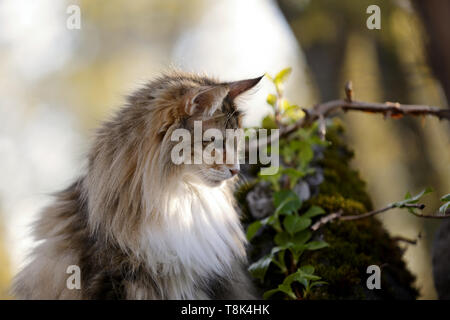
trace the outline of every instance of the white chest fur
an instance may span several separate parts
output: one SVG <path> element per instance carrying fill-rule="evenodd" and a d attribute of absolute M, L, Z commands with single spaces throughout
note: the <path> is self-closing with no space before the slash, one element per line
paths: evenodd
<path fill-rule="evenodd" d="M 231 271 L 231 265 L 236 258 L 243 258 L 245 254 L 245 237 L 237 214 L 221 187 L 212 188 L 196 186 L 188 188 L 184 188 L 162 200 L 160 209 L 165 210 L 163 224 L 146 228 L 142 243 L 149 266 L 152 270 L 162 276 L 174 277 L 181 277 L 187 280 L 194 281 L 200 277 L 206 277 L 213 274 L 224 275 Z"/>

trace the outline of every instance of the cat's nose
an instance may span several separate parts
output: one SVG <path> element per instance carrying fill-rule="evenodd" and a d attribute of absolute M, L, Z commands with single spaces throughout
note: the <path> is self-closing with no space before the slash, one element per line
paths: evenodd
<path fill-rule="evenodd" d="M 237 175 L 240 171 L 239 169 L 233 168 L 234 169 L 229 169 L 232 175 L 233 176 Z"/>

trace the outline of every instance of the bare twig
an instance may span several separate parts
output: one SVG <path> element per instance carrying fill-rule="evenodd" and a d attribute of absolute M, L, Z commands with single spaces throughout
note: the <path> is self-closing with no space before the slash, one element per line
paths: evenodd
<path fill-rule="evenodd" d="M 397 207 L 393 204 L 381 209 L 371 211 L 363 214 L 357 215 L 350 215 L 341 217 L 341 220 L 348 220 L 346 221 L 352 220 L 356 220 L 366 218 L 387 211 Z M 405 204 L 404 207 L 412 208 L 416 208 L 422 210 L 426 207 L 422 204 Z"/>
<path fill-rule="evenodd" d="M 337 212 L 327 215 L 323 217 L 311 227 L 311 230 L 316 231 L 324 225 L 329 223 L 335 220 L 348 221 L 357 220 L 367 218 L 378 214 L 398 207 L 394 204 L 391 204 L 383 208 L 367 212 L 363 214 L 355 215 L 343 215 L 343 211 L 341 210 Z M 450 218 L 450 214 L 442 215 L 425 215 L 414 212 L 411 213 L 416 216 L 421 218 L 438 219 L 446 219 Z M 423 204 L 404 204 L 403 207 L 408 208 L 413 208 L 423 210 L 426 206 Z"/>
<path fill-rule="evenodd" d="M 345 85 L 345 91 L 346 97 L 348 102 L 352 102 L 353 98 L 353 90 L 352 81 L 347 81 Z"/>
<path fill-rule="evenodd" d="M 401 236 L 396 236 L 391 239 L 398 242 L 404 242 L 409 244 L 416 245 L 419 239 L 421 238 L 419 233 L 419 236 L 415 239 L 411 239 Z"/>
<path fill-rule="evenodd" d="M 341 217 L 343 213 L 343 210 L 339 210 L 338 212 L 332 213 L 328 215 L 323 217 L 313 225 L 311 226 L 311 230 L 315 231 L 319 229 L 322 226 Z"/>

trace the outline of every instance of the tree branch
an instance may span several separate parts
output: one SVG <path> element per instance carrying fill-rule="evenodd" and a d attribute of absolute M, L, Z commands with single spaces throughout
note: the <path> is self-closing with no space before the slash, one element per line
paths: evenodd
<path fill-rule="evenodd" d="M 268 142 L 264 141 L 250 142 L 247 151 L 255 148 L 262 147 L 290 134 L 300 128 L 307 127 L 316 121 L 319 121 L 320 136 L 323 138 L 325 134 L 325 118 L 333 116 L 337 112 L 341 110 L 345 112 L 350 111 L 358 111 L 370 113 L 376 113 L 383 114 L 386 119 L 388 117 L 397 119 L 407 115 L 410 116 L 425 116 L 427 115 L 434 116 L 440 119 L 450 120 L 450 109 L 435 107 L 436 106 L 417 105 L 401 104 L 397 102 L 387 102 L 383 103 L 356 101 L 353 100 L 353 90 L 351 80 L 345 84 L 346 99 L 340 99 L 318 104 L 310 109 L 301 108 L 306 115 L 295 123 L 287 126 L 282 125 L 276 118 L 280 131 L 278 136 L 268 137 Z M 277 118 L 280 116 L 277 113 Z"/>
<path fill-rule="evenodd" d="M 335 220 L 349 221 L 362 219 L 377 215 L 378 214 L 396 208 L 400 208 L 394 205 L 396 204 L 391 204 L 383 208 L 367 212 L 363 214 L 355 215 L 343 215 L 343 211 L 341 210 L 337 212 L 327 215 L 323 217 L 313 225 L 311 226 L 311 230 L 315 231 L 325 225 Z M 450 212 L 448 212 L 444 215 L 425 215 L 413 212 L 412 214 L 416 216 L 421 218 L 438 219 L 446 219 L 450 218 Z M 422 210 L 425 208 L 425 204 L 404 204 L 403 207 L 406 208 L 414 208 Z"/>
<path fill-rule="evenodd" d="M 280 129 L 280 137 L 285 136 L 300 128 L 308 126 L 314 122 L 324 117 L 329 117 L 334 112 L 339 110 L 348 111 L 361 111 L 369 113 L 380 113 L 387 117 L 396 118 L 400 118 L 406 115 L 419 116 L 429 115 L 438 117 L 440 119 L 450 120 L 450 109 L 445 109 L 431 106 L 419 105 L 410 105 L 390 102 L 380 103 L 374 103 L 358 101 L 352 101 L 342 99 L 338 100 L 334 100 L 317 105 L 310 109 L 302 109 L 305 113 L 305 117 L 301 119 L 294 124 Z"/>

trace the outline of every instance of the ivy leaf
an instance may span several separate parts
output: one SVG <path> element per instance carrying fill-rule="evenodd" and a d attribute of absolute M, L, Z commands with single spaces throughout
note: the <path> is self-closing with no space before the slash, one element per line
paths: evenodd
<path fill-rule="evenodd" d="M 269 255 L 264 256 L 260 259 L 251 265 L 250 265 L 248 269 L 252 276 L 263 281 L 268 268 L 272 260 L 272 254 L 267 254 Z"/>
<path fill-rule="evenodd" d="M 314 273 L 314 269 L 311 265 L 307 265 L 300 268 L 293 274 L 289 276 L 289 281 L 291 282 L 296 281 L 300 283 L 305 287 L 308 287 L 309 283 L 309 281 L 316 281 L 321 279 L 322 278 L 318 276 L 313 274 Z"/>
<path fill-rule="evenodd" d="M 283 231 L 276 234 L 274 238 L 274 241 L 276 245 L 281 247 L 283 248 L 287 248 L 293 245 L 290 235 L 286 232 Z"/>
<path fill-rule="evenodd" d="M 310 289 L 316 286 L 320 285 L 324 285 L 329 284 L 325 281 L 313 281 L 310 285 Z"/>
<path fill-rule="evenodd" d="M 285 218 L 283 222 L 284 227 L 287 232 L 291 235 L 293 235 L 297 232 L 307 229 L 311 224 L 311 219 L 303 217 L 296 215 L 290 215 Z"/>
<path fill-rule="evenodd" d="M 445 202 L 439 209 L 439 212 L 444 215 L 445 215 L 447 211 L 450 206 L 450 194 L 448 194 L 441 197 L 440 201 Z"/>
<path fill-rule="evenodd" d="M 260 229 L 263 225 L 263 223 L 259 220 L 256 221 L 252 223 L 248 226 L 246 236 L 249 241 L 251 240 Z"/>
<path fill-rule="evenodd" d="M 310 144 L 305 141 L 302 141 L 304 142 L 300 144 L 301 147 L 298 152 L 299 152 L 300 164 L 301 162 L 302 167 L 306 167 L 311 161 L 313 159 L 314 153 L 311 144 Z"/>
<path fill-rule="evenodd" d="M 311 206 L 307 211 L 307 212 L 302 215 L 303 217 L 310 218 L 320 215 L 325 214 L 325 212 L 321 207 L 315 206 Z"/>
<path fill-rule="evenodd" d="M 273 107 L 275 106 L 277 99 L 277 97 L 273 94 L 268 94 L 267 99 L 266 97 L 266 102 Z"/>
<path fill-rule="evenodd" d="M 278 290 L 288 295 L 290 298 L 295 299 L 297 298 L 295 294 L 292 289 L 291 285 L 288 283 L 283 282 L 283 283 L 278 286 Z"/>
<path fill-rule="evenodd" d="M 303 231 L 297 233 L 293 236 L 292 241 L 295 245 L 302 245 L 306 243 L 311 237 L 312 235 L 311 231 L 307 230 L 303 230 Z"/>
<path fill-rule="evenodd" d="M 284 114 L 289 118 L 293 120 L 297 120 L 303 117 L 304 117 L 305 114 L 303 110 L 297 105 L 290 105 L 284 110 Z"/>
<path fill-rule="evenodd" d="M 274 205 L 276 209 L 275 214 L 290 214 L 297 211 L 301 208 L 302 203 L 298 196 L 294 192 L 290 190 L 282 190 L 274 193 Z"/>
<path fill-rule="evenodd" d="M 443 215 L 445 215 L 447 210 L 450 206 L 450 201 L 446 203 L 445 203 L 439 208 L 439 212 Z"/>
<path fill-rule="evenodd" d="M 281 104 L 281 108 L 283 112 L 290 107 L 290 105 L 288 101 L 289 100 L 283 99 L 282 98 Z"/>
<path fill-rule="evenodd" d="M 288 295 L 291 299 L 295 299 L 297 298 L 292 289 L 289 285 L 284 284 L 280 284 L 277 289 L 272 289 L 268 291 L 265 292 L 263 296 L 263 299 L 267 299 L 274 294 L 278 292 L 282 292 Z"/>
<path fill-rule="evenodd" d="M 312 241 L 306 244 L 306 249 L 309 250 L 316 250 L 324 248 L 329 246 L 329 244 L 324 241 Z"/>
<path fill-rule="evenodd" d="M 264 76 L 268 79 L 273 82 L 274 80 L 272 76 L 270 74 L 266 73 L 265 74 Z"/>
<path fill-rule="evenodd" d="M 307 274 L 313 274 L 315 270 L 315 268 L 311 265 L 308 265 L 300 267 L 300 271 Z"/>
<path fill-rule="evenodd" d="M 285 82 L 291 73 L 292 72 L 292 68 L 289 67 L 282 70 L 276 75 L 274 79 L 274 83 L 277 85 L 279 85 Z"/>
<path fill-rule="evenodd" d="M 262 127 L 265 129 L 276 129 L 278 128 L 274 118 L 272 115 L 267 115 L 262 121 Z"/>
<path fill-rule="evenodd" d="M 297 281 L 297 277 L 298 277 L 297 273 L 295 273 L 290 275 L 285 278 L 282 284 L 278 285 L 279 286 L 275 289 L 270 290 L 264 293 L 263 298 L 266 299 L 268 298 L 277 292 L 282 292 L 289 296 L 290 298 L 295 299 L 297 298 L 295 294 L 292 289 L 291 284 L 292 282 Z"/>
<path fill-rule="evenodd" d="M 283 170 L 283 174 L 285 174 L 289 177 L 290 183 L 290 188 L 293 189 L 297 183 L 299 179 L 305 176 L 305 174 L 303 171 L 288 167 L 290 168 L 284 168 Z"/>
<path fill-rule="evenodd" d="M 263 294 L 263 299 L 267 300 L 269 298 L 274 294 L 280 291 L 279 290 L 278 288 L 274 288 L 276 289 L 272 289 L 267 291 Z"/>
<path fill-rule="evenodd" d="M 418 194 L 414 196 L 410 196 L 412 195 L 408 192 L 405 196 L 405 200 L 400 201 L 392 204 L 394 207 L 401 208 L 405 207 L 406 204 L 414 204 L 416 203 L 425 195 L 432 192 L 433 190 L 432 188 L 428 187 Z M 413 208 L 408 208 L 411 209 Z"/>
<path fill-rule="evenodd" d="M 270 264 L 273 260 L 275 254 L 284 249 L 280 247 L 276 247 L 272 248 L 271 253 L 264 256 L 257 261 L 251 265 L 250 265 L 248 269 L 252 276 L 263 281 L 268 268 Z"/>

